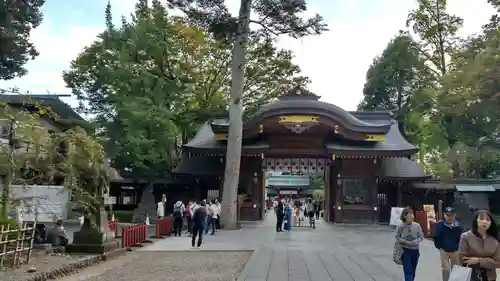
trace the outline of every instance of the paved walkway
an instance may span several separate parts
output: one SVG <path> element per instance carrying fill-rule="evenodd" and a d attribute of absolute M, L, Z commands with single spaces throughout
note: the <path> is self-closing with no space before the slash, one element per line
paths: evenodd
<path fill-rule="evenodd" d="M 234 231 L 222 231 L 213 236 L 206 236 L 201 251 L 225 251 L 256 250 L 238 281 L 388 281 L 402 281 L 402 269 L 392 262 L 392 252 L 394 240 L 394 230 L 384 226 L 350 225 L 333 225 L 323 222 L 319 223 L 316 230 L 308 229 L 293 229 L 291 233 L 276 233 L 274 229 L 275 217 L 271 215 L 263 222 L 245 225 L 242 230 Z M 441 280 L 439 264 L 439 257 L 431 242 L 426 240 L 421 246 L 421 254 L 416 281 L 436 281 Z M 172 237 L 143 248 L 139 251 L 200 251 L 190 249 L 190 239 L 186 237 Z"/>

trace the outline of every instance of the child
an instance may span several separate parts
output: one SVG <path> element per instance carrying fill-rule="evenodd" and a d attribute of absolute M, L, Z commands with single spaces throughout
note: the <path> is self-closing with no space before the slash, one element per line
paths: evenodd
<path fill-rule="evenodd" d="M 404 281 L 415 281 L 415 275 L 419 257 L 420 256 L 419 249 L 419 245 L 423 240 L 423 232 L 420 225 L 414 222 L 414 214 L 411 208 L 405 208 L 402 212 L 400 217 L 402 224 L 397 227 L 396 234 L 396 241 L 403 247 L 402 261 L 404 276 Z"/>

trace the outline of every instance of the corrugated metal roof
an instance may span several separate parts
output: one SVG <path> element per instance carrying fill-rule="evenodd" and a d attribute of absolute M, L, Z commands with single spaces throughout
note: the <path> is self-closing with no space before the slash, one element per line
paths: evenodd
<path fill-rule="evenodd" d="M 491 185 L 457 185 L 455 186 L 458 192 L 494 192 L 495 190 L 495 188 Z"/>

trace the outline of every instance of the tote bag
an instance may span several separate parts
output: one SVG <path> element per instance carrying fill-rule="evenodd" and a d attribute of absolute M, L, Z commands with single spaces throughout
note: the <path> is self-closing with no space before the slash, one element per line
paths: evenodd
<path fill-rule="evenodd" d="M 403 249 L 400 243 L 396 241 L 394 245 L 393 254 L 393 260 L 396 265 L 402 265 L 402 261 Z"/>
<path fill-rule="evenodd" d="M 471 281 L 472 273 L 472 268 L 460 266 L 455 265 L 452 269 L 448 281 Z"/>

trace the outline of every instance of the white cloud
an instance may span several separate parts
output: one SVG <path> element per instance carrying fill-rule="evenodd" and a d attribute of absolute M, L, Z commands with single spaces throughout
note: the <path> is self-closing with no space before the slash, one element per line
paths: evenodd
<path fill-rule="evenodd" d="M 288 38 L 280 38 L 278 42 L 280 46 L 292 50 L 295 54 L 295 62 L 299 64 L 305 74 L 312 79 L 311 90 L 322 96 L 323 100 L 333 103 L 345 109 L 353 110 L 360 101 L 366 72 L 374 57 L 382 52 L 389 40 L 404 26 L 408 11 L 416 6 L 414 0 L 351 0 L 347 1 L 331 1 L 332 5 L 310 6 L 308 13 L 334 10 L 334 18 L 327 18 L 330 31 L 318 36 L 295 40 Z M 23 78 L 9 81 L 8 85 L 35 92 L 69 93 L 69 89 L 66 89 L 61 75 L 63 70 L 67 69 L 70 63 L 84 47 L 92 42 L 101 29 L 67 24 L 63 27 L 59 26 L 57 35 L 54 33 L 55 25 L 48 16 L 41 26 L 33 32 L 33 40 L 41 54 L 38 58 L 28 64 L 29 74 Z M 479 31 L 482 24 L 486 23 L 494 11 L 484 0 L 456 0 L 448 2 L 449 11 L 464 18 L 465 24 L 459 35 L 465 36 Z M 112 4 L 116 20 L 122 14 L 129 15 L 135 4 L 135 0 L 113 0 Z M 238 0 L 228 0 L 232 12 L 238 11 Z M 76 104 L 75 100 L 70 100 L 71 104 Z"/>

